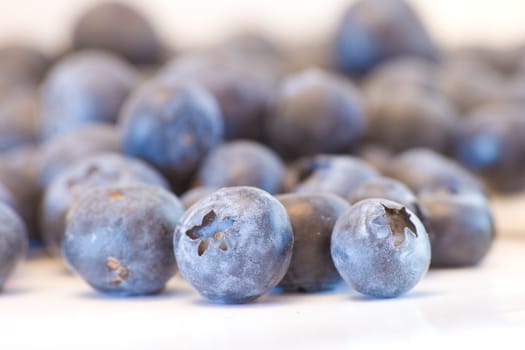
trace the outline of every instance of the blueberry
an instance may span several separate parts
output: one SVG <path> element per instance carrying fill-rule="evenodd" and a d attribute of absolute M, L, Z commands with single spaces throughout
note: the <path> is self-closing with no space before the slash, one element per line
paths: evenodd
<path fill-rule="evenodd" d="M 209 195 L 217 190 L 217 188 L 209 187 L 196 187 L 187 191 L 183 194 L 182 194 L 180 198 L 183 205 L 186 209 L 189 209 L 190 207 L 201 199 Z"/>
<path fill-rule="evenodd" d="M 299 161 L 294 165 L 294 169 L 297 183 L 293 189 L 294 192 L 327 192 L 339 195 L 340 197 L 347 198 L 349 194 L 363 182 L 368 179 L 379 175 L 376 170 L 360 159 L 351 156 L 323 155 L 318 155 L 313 157 L 305 158 Z"/>
<path fill-rule="evenodd" d="M 293 234 L 289 218 L 282 204 L 266 192 L 252 187 L 232 187 L 221 189 L 196 203 L 185 214 L 177 228 L 174 239 L 174 251 L 181 274 L 198 292 L 211 301 L 222 303 L 243 303 L 251 301 L 268 292 L 279 283 L 287 271 L 291 258 L 293 243 Z"/>
<path fill-rule="evenodd" d="M 95 289 L 104 293 L 127 296 L 149 294 L 161 291 L 167 282 L 176 272 L 176 265 L 173 253 L 173 233 L 183 213 L 183 208 L 178 199 L 162 188 L 144 185 L 123 185 L 119 186 L 103 186 L 91 189 L 74 204 L 68 216 L 67 228 L 63 244 L 63 253 L 70 267 Z"/>
<path fill-rule="evenodd" d="M 361 106 L 359 95 L 354 87 L 350 82 L 331 74 L 315 69 L 312 69 L 287 77 L 279 86 L 272 100 L 269 114 L 266 123 L 266 136 L 269 142 L 284 158 L 294 158 L 305 155 L 311 155 L 319 153 L 332 153 L 345 151 L 358 142 L 363 136 L 366 122 Z"/>
<path fill-rule="evenodd" d="M 0 203 L 0 290 L 2 289 L 7 279 L 13 272 L 18 262 L 24 258 L 27 248 L 27 239 L 25 226 L 21 220 L 15 212 L 3 203 Z"/>
<path fill-rule="evenodd" d="M 345 210 L 349 209 L 349 204 L 341 198 L 333 194 L 321 193 L 293 193 L 276 197 L 285 207 L 291 222 L 294 236 L 294 244 L 291 262 L 286 274 L 279 284 L 285 291 L 300 292 L 316 292 L 329 289 L 335 286 L 341 279 L 333 263 L 330 252 L 330 243 L 333 229 L 336 221 Z"/>
<path fill-rule="evenodd" d="M 115 123 L 122 104 L 136 83 L 136 76 L 134 70 L 119 58 L 108 53 L 96 51 L 86 51 L 67 56 L 58 63 L 54 67 L 45 79 L 42 92 L 42 106 L 40 116 L 41 135 L 44 140 L 55 137 L 94 122 Z"/>
<path fill-rule="evenodd" d="M 52 139 L 42 144 L 41 149 L 38 170 L 38 182 L 42 190 L 64 169 L 78 159 L 88 156 L 106 152 L 118 152 L 120 149 L 120 136 L 118 130 L 114 126 L 103 124 L 91 124 L 89 125 Z"/>
<path fill-rule="evenodd" d="M 348 198 L 349 202 L 353 204 L 365 199 L 374 198 L 387 199 L 401 204 L 405 206 L 413 212 L 418 213 L 417 199 L 414 193 L 403 183 L 394 179 L 386 177 L 374 177 L 362 182 L 355 190 L 351 192 Z"/>
<path fill-rule="evenodd" d="M 227 143 L 221 145 L 209 153 L 201 166 L 197 176 L 197 182 L 201 185 L 207 187 L 215 187 L 248 186 L 257 187 L 273 194 L 281 190 L 283 184 L 285 173 L 285 167 L 279 157 L 272 150 L 261 144 L 255 142 L 242 140 L 238 140 Z"/>
<path fill-rule="evenodd" d="M 75 201 L 85 193 L 91 191 L 94 187 L 105 186 L 126 185 L 140 183 L 153 185 L 169 189 L 167 182 L 153 169 L 141 161 L 116 154 L 106 153 L 85 158 L 74 163 L 59 174 L 46 189 L 42 201 L 40 215 L 40 228 L 47 248 L 53 255 L 60 256 L 60 249 L 66 225 L 66 214 Z"/>
<path fill-rule="evenodd" d="M 163 69 L 159 75 L 161 79 L 168 81 L 192 81 L 205 87 L 217 100 L 224 119 L 224 137 L 228 140 L 241 138 L 259 140 L 263 138 L 263 125 L 267 112 L 267 105 L 274 82 L 273 77 L 260 67 L 251 65 L 243 60 L 236 59 L 231 61 L 226 57 L 188 55 L 176 59 Z"/>
<path fill-rule="evenodd" d="M 415 56 L 434 61 L 438 56 L 438 51 L 416 14 L 405 0 L 360 0 L 351 5 L 338 27 L 334 43 L 334 63 L 343 72 L 354 75 L 362 75 L 384 61 L 401 56 Z"/>
<path fill-rule="evenodd" d="M 79 18 L 74 28 L 73 37 L 73 45 L 75 49 L 98 49 L 107 50 L 120 55 L 135 64 L 157 64 L 161 62 L 165 53 L 159 37 L 150 23 L 140 12 L 126 4 L 117 2 L 103 2 L 90 9 Z"/>
<path fill-rule="evenodd" d="M 393 151 L 419 147 L 426 147 L 445 152 L 450 146 L 452 131 L 458 119 L 458 113 L 452 103 L 438 89 L 424 89 L 417 85 L 402 85 L 394 87 L 384 83 L 376 87 L 370 85 L 365 93 L 366 109 L 369 120 L 369 126 L 367 134 L 369 140 L 383 144 Z"/>
<path fill-rule="evenodd" d="M 429 149 L 421 148 L 415 148 L 401 153 L 391 160 L 390 166 L 385 171 L 386 175 L 399 180 L 405 184 L 417 194 L 420 191 L 425 188 L 468 188 L 480 191 L 484 191 L 484 187 L 475 176 L 457 162 Z"/>
<path fill-rule="evenodd" d="M 12 148 L 29 144 L 36 144 L 39 138 L 37 124 L 38 102 L 37 92 L 35 88 L 19 88 L 11 91 L 0 96 L 0 152 L 4 152 Z"/>
<path fill-rule="evenodd" d="M 425 224 L 430 236 L 432 251 L 432 267 L 454 267 L 471 266 L 480 262 L 487 255 L 495 236 L 495 231 L 493 218 L 488 201 L 481 192 L 467 190 L 451 191 L 447 189 L 425 190 L 417 196 Z"/>
<path fill-rule="evenodd" d="M 476 110 L 460 122 L 456 127 L 453 155 L 466 167 L 480 175 L 495 189 L 500 191 L 511 192 L 522 189 L 525 185 L 525 166 L 523 162 L 523 155 L 525 151 L 525 142 L 523 138 L 525 131 L 525 121 L 521 107 L 488 106 Z"/>
<path fill-rule="evenodd" d="M 417 216 L 404 206 L 398 203 L 382 199 L 366 199 L 355 204 L 343 214 L 337 221 L 332 235 L 331 252 L 335 266 L 345 281 L 358 292 L 370 296 L 380 298 L 387 298 L 396 297 L 409 291 L 421 280 L 426 273 L 430 264 L 431 252 L 429 239 L 425 228 Z"/>
<path fill-rule="evenodd" d="M 121 114 L 120 125 L 122 136 L 121 146 L 124 153 L 143 159 L 156 167 L 170 180 L 175 191 L 179 194 L 186 189 L 191 178 L 208 152 L 221 142 L 223 134 L 223 122 L 220 111 L 215 99 L 205 90 L 196 85 L 179 83 L 171 83 L 160 81 L 151 81 L 138 90 L 127 103 Z"/>

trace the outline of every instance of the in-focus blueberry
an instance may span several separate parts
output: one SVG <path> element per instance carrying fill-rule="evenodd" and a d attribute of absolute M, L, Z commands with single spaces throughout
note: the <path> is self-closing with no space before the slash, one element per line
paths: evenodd
<path fill-rule="evenodd" d="M 223 131 L 223 120 L 216 99 L 205 90 L 196 85 L 180 83 L 170 83 L 158 80 L 149 82 L 137 91 L 127 103 L 120 116 L 120 127 L 122 135 L 122 141 L 121 146 L 124 153 L 145 160 L 159 169 L 170 181 L 175 191 L 181 194 L 187 187 L 189 182 L 207 153 L 222 141 Z"/>
<path fill-rule="evenodd" d="M 279 284 L 285 291 L 296 292 L 316 292 L 329 289 L 335 286 L 341 279 L 333 263 L 330 251 L 330 245 L 332 233 L 335 223 L 342 213 L 349 208 L 349 204 L 341 198 L 335 195 L 326 193 L 294 193 L 277 196 L 277 198 L 285 207 L 291 222 L 294 236 L 294 245 L 291 262 L 286 274 Z"/>
<path fill-rule="evenodd" d="M 424 222 L 430 236 L 432 251 L 432 267 L 456 267 L 471 266 L 480 262 L 487 255 L 495 236 L 495 230 L 493 217 L 487 198 L 481 193 L 476 191 L 450 190 L 443 188 L 432 190 L 427 190 L 420 193 L 418 198 Z"/>
<path fill-rule="evenodd" d="M 265 130 L 268 143 L 280 154 L 284 157 L 290 159 L 305 155 L 311 155 L 319 153 L 335 153 L 345 151 L 349 149 L 362 139 L 365 129 L 366 121 L 361 106 L 360 98 L 353 84 L 347 80 L 317 69 L 311 69 L 286 77 L 277 89 L 271 101 L 269 114 L 266 120 Z"/>
<path fill-rule="evenodd" d="M 336 223 L 332 236 L 331 249 L 332 258 L 337 269 L 345 281 L 358 292 L 370 296 L 380 298 L 387 298 L 396 297 L 409 291 L 421 280 L 426 273 L 430 264 L 431 252 L 429 239 L 425 228 L 418 217 L 411 211 L 401 204 L 383 199 L 366 199 L 355 204 L 340 217 Z"/>
<path fill-rule="evenodd" d="M 139 160 L 115 154 L 106 153 L 85 158 L 74 163 L 59 174 L 47 187 L 43 197 L 40 209 L 40 228 L 46 247 L 51 254 L 59 256 L 61 251 L 61 244 L 64 234 L 66 223 L 66 214 L 75 201 L 85 193 L 90 191 L 95 187 L 103 186 L 128 185 L 139 183 L 149 184 L 169 189 L 169 185 L 158 172 Z"/>
<path fill-rule="evenodd" d="M 287 270 L 291 259 L 293 244 L 293 232 L 286 210 L 279 201 L 266 192 L 252 187 L 231 187 L 221 189 L 202 199 L 191 207 L 185 214 L 177 228 L 174 239 L 175 256 L 182 276 L 202 295 L 213 302 L 226 303 L 245 303 L 253 300 L 268 292 L 280 282 Z"/>
<path fill-rule="evenodd" d="M 17 214 L 10 208 L 1 202 L 0 202 L 0 291 L 3 287 L 5 282 L 13 272 L 18 262 L 24 258 L 28 245 L 25 226 Z"/>
<path fill-rule="evenodd" d="M 273 194 L 278 192 L 282 189 L 285 173 L 285 167 L 277 154 L 267 147 L 261 144 L 255 142 L 242 140 L 238 140 L 222 144 L 209 153 L 203 162 L 199 170 L 197 177 L 197 181 L 199 185 L 207 187 L 215 187 L 250 186 L 259 188 Z"/>
<path fill-rule="evenodd" d="M 40 116 L 41 138 L 46 140 L 94 122 L 109 123 L 115 123 L 122 104 L 135 85 L 137 78 L 133 68 L 120 58 L 108 53 L 100 51 L 85 51 L 67 56 L 54 66 L 46 78 L 42 90 L 42 104 Z"/>
<path fill-rule="evenodd" d="M 70 267 L 95 289 L 104 293 L 127 296 L 150 294 L 161 291 L 167 282 L 176 272 L 176 265 L 173 253 L 173 233 L 183 212 L 183 207 L 176 197 L 162 188 L 145 185 L 123 185 L 119 186 L 104 186 L 91 189 L 74 204 L 68 216 L 66 235 L 63 244 L 63 253 Z"/>

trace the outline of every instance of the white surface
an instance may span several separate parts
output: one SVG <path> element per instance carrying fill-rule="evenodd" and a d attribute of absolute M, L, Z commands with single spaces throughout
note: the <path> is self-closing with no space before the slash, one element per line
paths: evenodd
<path fill-rule="evenodd" d="M 168 41 L 179 47 L 201 45 L 216 41 L 239 28 L 248 27 L 261 28 L 269 34 L 282 39 L 308 41 L 328 35 L 332 30 L 351 0 L 212 0 L 119 0 L 130 3 L 140 8 L 153 20 L 161 33 Z M 410 0 L 418 10 L 436 38 L 441 42 L 448 45 L 456 45 L 467 42 L 504 46 L 510 44 L 525 42 L 525 1 L 518 0 Z M 35 42 L 43 47 L 54 48 L 64 45 L 69 39 L 72 25 L 77 17 L 87 8 L 100 0 L 20 0 L 16 1 L 0 0 L 0 43 L 18 38 Z"/>
<path fill-rule="evenodd" d="M 69 349 L 247 349 L 365 349 L 370 348 L 407 349 L 461 348 L 474 349 L 478 346 L 523 349 L 522 335 L 525 328 L 525 241 L 497 241 L 488 259 L 478 268 L 453 270 L 434 270 L 409 294 L 399 299 L 375 300 L 364 298 L 342 287 L 334 292 L 317 295 L 271 295 L 254 304 L 235 306 L 212 305 L 204 301 L 182 281 L 177 278 L 171 281 L 166 292 L 157 296 L 130 299 L 105 297 L 93 291 L 78 278 L 66 273 L 60 263 L 46 259 L 34 260 L 23 265 L 0 297 L 1 350 L 20 349 L 54 350 Z"/>

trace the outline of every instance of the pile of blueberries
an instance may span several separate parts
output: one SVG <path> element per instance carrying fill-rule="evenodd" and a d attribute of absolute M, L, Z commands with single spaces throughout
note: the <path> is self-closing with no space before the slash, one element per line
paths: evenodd
<path fill-rule="evenodd" d="M 184 53 L 170 49 L 142 14 L 124 4 L 101 3 L 78 18 L 69 48 L 52 59 L 28 45 L 6 45 L 0 50 L 0 287 L 27 252 L 43 247 L 51 256 L 64 257 L 68 267 L 99 292 L 126 296 L 159 293 L 176 271 L 204 297 L 215 302 L 244 304 L 272 291 L 315 292 L 331 289 L 344 279 L 355 291 L 374 297 L 396 297 L 412 289 L 431 267 L 464 267 L 477 265 L 488 252 L 495 234 L 488 197 L 495 192 L 514 192 L 525 185 L 525 49 L 467 48 L 451 51 L 439 49 L 405 0 L 362 0 L 352 3 L 329 42 L 319 44 L 319 50 L 288 50 L 255 33 L 245 33 L 212 47 Z"/>

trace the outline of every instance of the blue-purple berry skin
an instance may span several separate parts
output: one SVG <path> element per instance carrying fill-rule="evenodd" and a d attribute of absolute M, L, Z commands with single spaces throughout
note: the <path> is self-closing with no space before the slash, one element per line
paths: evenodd
<path fill-rule="evenodd" d="M 349 204 L 343 199 L 335 195 L 327 193 L 291 193 L 275 197 L 285 206 L 292 225 L 294 236 L 294 245 L 291 263 L 285 276 L 278 285 L 284 290 L 290 292 L 317 292 L 331 289 L 340 282 L 341 278 L 333 263 L 330 251 L 330 245 L 333 228 L 339 216 L 349 208 Z"/>
<path fill-rule="evenodd" d="M 76 202 L 68 214 L 66 232 L 62 247 L 64 256 L 71 269 L 82 277 L 87 283 L 100 292 L 114 295 L 127 296 L 143 295 L 160 292 L 169 279 L 175 274 L 177 269 L 173 252 L 173 233 L 184 211 L 182 205 L 175 196 L 162 188 L 140 184 L 125 186 L 109 186 L 93 188 Z"/>
<path fill-rule="evenodd" d="M 46 246 L 53 255 L 60 255 L 62 241 L 66 224 L 66 214 L 75 201 L 85 193 L 95 187 L 112 185 L 125 185 L 142 183 L 169 189 L 168 183 L 157 171 L 140 160 L 112 153 L 105 153 L 85 158 L 67 168 L 50 183 L 44 194 L 40 210 L 40 229 Z"/>
<path fill-rule="evenodd" d="M 192 206 L 185 214 L 177 228 L 174 239 L 174 251 L 181 274 L 199 293 L 212 302 L 233 304 L 250 302 L 267 293 L 280 282 L 289 267 L 293 245 L 293 233 L 289 218 L 285 209 L 279 201 L 266 192 L 252 187 L 231 187 L 221 189 L 204 198 Z"/>
<path fill-rule="evenodd" d="M 0 202 L 0 290 L 3 288 L 4 284 L 13 272 L 18 262 L 24 258 L 28 247 L 28 240 L 25 226 L 19 216 L 10 208 L 4 204 Z"/>
<path fill-rule="evenodd" d="M 156 167 L 169 179 L 175 191 L 180 193 L 187 189 L 189 182 L 207 153 L 222 141 L 223 133 L 223 123 L 222 116 L 216 101 L 212 95 L 202 88 L 194 84 L 172 83 L 157 81 L 151 81 L 138 90 L 126 104 L 120 116 L 120 126 L 122 134 L 122 141 L 121 146 L 124 153 L 144 160 Z"/>
<path fill-rule="evenodd" d="M 250 186 L 259 188 L 273 194 L 279 192 L 282 188 L 285 175 L 285 166 L 277 154 L 267 147 L 261 144 L 252 141 L 242 140 L 238 140 L 220 145 L 207 156 L 202 165 L 198 173 L 197 179 L 199 184 L 208 187 L 217 187 Z"/>
<path fill-rule="evenodd" d="M 488 253 L 495 238 L 495 229 L 493 216 L 487 199 L 482 193 L 468 190 L 450 191 L 445 189 L 423 191 L 418 196 L 422 215 L 431 240 L 432 252 L 432 267 L 460 267 L 473 266 L 481 262 Z"/>
<path fill-rule="evenodd" d="M 331 253 L 335 266 L 345 281 L 354 289 L 362 294 L 377 298 L 390 298 L 399 296 L 409 291 L 423 278 L 429 267 L 431 256 L 430 242 L 425 228 L 419 218 L 411 211 L 401 204 L 383 199 L 366 199 L 355 204 L 339 218 L 334 228 L 331 245 Z"/>

